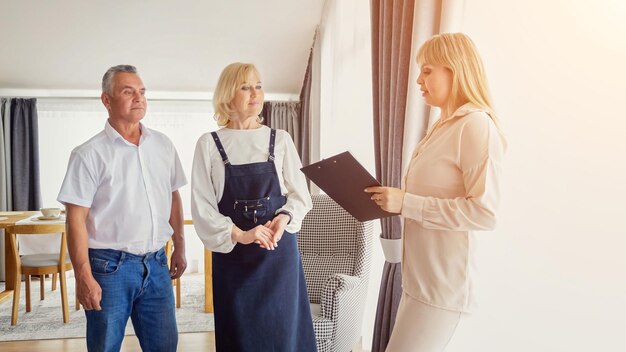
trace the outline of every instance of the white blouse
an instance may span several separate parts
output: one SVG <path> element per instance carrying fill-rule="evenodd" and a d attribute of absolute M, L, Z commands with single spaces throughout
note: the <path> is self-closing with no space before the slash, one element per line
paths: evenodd
<path fill-rule="evenodd" d="M 232 243 L 231 236 L 233 223 L 230 217 L 222 215 L 219 211 L 218 204 L 222 197 L 225 183 L 225 168 L 220 154 L 210 133 L 206 133 L 200 137 L 196 145 L 192 169 L 191 198 L 191 208 L 194 226 L 199 237 L 210 251 L 227 253 L 233 250 L 236 243 Z M 304 175 L 300 170 L 301 162 L 294 144 L 289 134 L 283 130 L 277 130 L 275 143 L 274 160 L 281 189 L 281 193 L 287 197 L 287 202 L 280 210 L 287 210 L 294 216 L 285 230 L 291 233 L 295 233 L 299 231 L 304 217 L 313 206 Z M 220 140 L 231 164 L 235 165 L 267 161 L 269 156 L 270 127 L 263 126 L 257 129 L 245 130 L 223 128 L 217 131 Z"/>
<path fill-rule="evenodd" d="M 458 109 L 452 116 L 438 121 L 416 148 L 402 185 L 406 192 L 403 203 L 402 214 L 404 222 L 402 272 L 403 288 L 406 293 L 416 299 L 431 305 L 449 310 L 471 312 L 476 306 L 477 251 L 478 239 L 475 231 L 492 230 L 495 226 L 497 210 L 499 206 L 502 163 L 506 143 L 500 131 L 486 112 L 470 103 Z"/>

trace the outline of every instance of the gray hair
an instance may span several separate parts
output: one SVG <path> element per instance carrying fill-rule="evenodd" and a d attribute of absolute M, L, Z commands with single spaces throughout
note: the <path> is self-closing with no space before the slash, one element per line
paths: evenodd
<path fill-rule="evenodd" d="M 135 66 L 129 65 L 118 65 L 112 67 L 107 70 L 102 79 L 102 91 L 111 94 L 112 92 L 112 84 L 113 78 L 117 73 L 122 72 L 128 73 L 137 74 L 137 70 Z"/>

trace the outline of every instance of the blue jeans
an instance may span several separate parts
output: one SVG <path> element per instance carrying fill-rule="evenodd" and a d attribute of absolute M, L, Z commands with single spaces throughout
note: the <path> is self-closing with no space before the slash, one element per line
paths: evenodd
<path fill-rule="evenodd" d="M 135 332 L 143 351 L 161 351 L 165 352 L 176 351 L 178 336 L 175 314 L 174 298 L 166 256 L 163 249 L 144 255 L 137 255 L 110 249 L 88 249 L 92 274 L 102 289 L 101 311 L 90 310 L 85 312 L 87 320 L 87 346 L 89 351 L 119 351 L 124 337 L 125 327 L 130 316 Z"/>

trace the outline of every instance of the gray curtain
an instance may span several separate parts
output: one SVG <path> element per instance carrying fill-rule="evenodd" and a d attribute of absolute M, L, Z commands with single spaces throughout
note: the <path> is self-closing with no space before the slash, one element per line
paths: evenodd
<path fill-rule="evenodd" d="M 262 112 L 261 110 L 260 116 L 263 117 L 263 122 L 266 126 L 271 127 L 272 127 L 271 122 L 271 109 L 272 105 L 269 101 L 265 101 L 263 105 Z"/>
<path fill-rule="evenodd" d="M 304 80 L 299 99 L 301 104 L 300 115 L 300 144 L 298 147 L 303 167 L 310 164 L 310 105 L 311 83 L 311 76 L 313 52 L 313 47 L 311 48 Z"/>
<path fill-rule="evenodd" d="M 11 171 L 12 185 L 11 183 L 13 210 L 38 210 L 42 205 L 40 186 L 39 152 L 38 129 L 38 120 L 36 104 L 36 99 L 11 98 L 10 119 Z"/>
<path fill-rule="evenodd" d="M 310 105 L 311 83 L 311 75 L 313 51 L 313 46 L 310 50 L 307 66 L 299 98 L 300 101 L 266 101 L 260 114 L 264 119 L 263 123 L 272 128 L 282 129 L 286 131 L 291 135 L 301 160 L 303 166 L 310 164 Z"/>
<path fill-rule="evenodd" d="M 301 108 L 301 103 L 297 101 L 265 101 L 261 114 L 264 118 L 265 122 L 268 127 L 285 130 L 291 135 L 299 155 L 302 159 L 301 136 L 301 127 L 300 129 L 301 122 L 300 118 Z"/>
<path fill-rule="evenodd" d="M 415 0 L 371 0 L 372 29 L 372 61 L 374 120 L 374 134 L 377 177 L 384 186 L 401 187 L 402 155 L 408 82 L 410 70 L 412 31 Z M 392 331 L 402 291 L 401 284 L 401 263 L 390 263 L 386 261 L 383 270 L 373 335 L 372 352 L 385 351 Z M 401 239 L 401 222 L 398 216 L 381 219 L 382 239 Z"/>

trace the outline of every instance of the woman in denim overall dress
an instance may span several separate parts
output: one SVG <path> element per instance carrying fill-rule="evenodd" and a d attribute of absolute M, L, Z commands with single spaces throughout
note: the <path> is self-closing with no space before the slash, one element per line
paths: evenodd
<path fill-rule="evenodd" d="M 300 171 L 301 163 L 292 140 L 285 131 L 271 129 L 260 124 L 259 114 L 263 103 L 263 92 L 258 72 L 253 65 L 236 63 L 226 67 L 220 77 L 213 99 L 218 124 L 224 127 L 216 132 L 207 133 L 198 140 L 194 157 L 192 176 L 192 210 L 194 225 L 199 236 L 207 248 L 213 251 L 213 289 L 216 345 L 217 351 L 316 351 L 316 345 L 303 270 L 295 237 L 302 220 L 311 207 L 311 200 L 304 176 Z"/>

